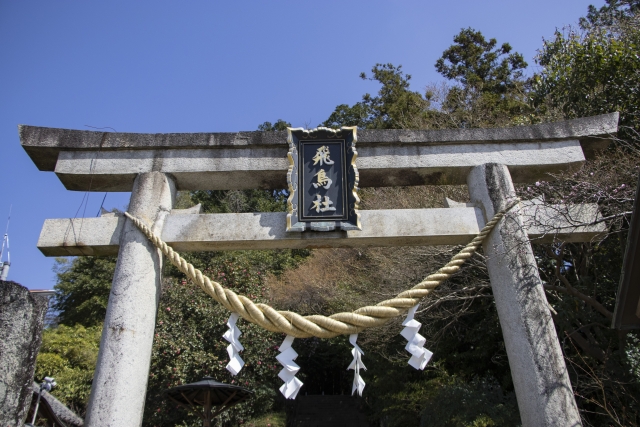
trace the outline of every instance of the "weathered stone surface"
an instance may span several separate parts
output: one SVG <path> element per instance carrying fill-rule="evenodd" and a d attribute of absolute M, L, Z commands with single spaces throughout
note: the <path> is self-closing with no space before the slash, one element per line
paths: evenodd
<path fill-rule="evenodd" d="M 73 130 L 19 125 L 19 133 L 22 145 L 37 166 L 41 170 L 53 171 L 59 151 L 72 150 L 102 151 L 138 149 L 217 148 L 250 147 L 286 147 L 286 132 L 256 132 L 165 134 L 145 134 Z M 566 121 L 529 126 L 493 129 L 417 130 L 358 130 L 358 147 L 381 145 L 398 144 L 440 145 L 450 143 L 521 142 L 568 140 L 580 140 L 586 151 L 606 145 L 608 137 L 617 132 L 618 112 Z"/>
<path fill-rule="evenodd" d="M 32 296 L 26 288 L 12 281 L 0 281 L 0 426 L 23 426 L 31 400 L 33 378 L 36 360 L 41 344 L 44 319 L 48 305 L 46 298 Z"/>
<path fill-rule="evenodd" d="M 270 249 L 328 247 L 353 247 L 466 244 L 484 227 L 484 219 L 480 211 L 469 204 L 458 204 L 462 206 L 440 209 L 411 209 L 360 211 L 363 227 L 363 231 L 286 233 L 286 213 L 204 214 L 197 214 L 188 210 L 175 210 L 168 216 L 161 235 L 162 239 L 175 249 L 182 252 L 212 250 Z M 119 238 L 124 221 L 123 217 L 101 218 L 51 219 L 45 221 L 37 246 L 45 256 L 112 255 L 118 254 Z M 586 204 L 568 207 L 556 206 L 529 205 L 524 208 L 525 229 L 532 240 L 537 243 L 546 243 L 558 240 L 574 242 L 590 241 L 606 230 L 605 223 L 581 226 L 575 224 L 592 222 L 598 218 L 597 205 Z"/>
<path fill-rule="evenodd" d="M 179 190 L 214 190 L 268 188 L 286 188 L 286 173 L 288 168 L 287 147 L 246 147 L 232 148 L 186 149 L 147 149 L 93 152 L 89 151 L 64 151 L 59 153 L 55 173 L 68 190 L 130 191 L 135 174 L 153 171 L 169 173 L 175 178 Z M 547 173 L 579 167 L 585 159 L 579 140 L 554 141 L 433 144 L 404 144 L 365 146 L 358 145 L 358 168 L 360 176 L 359 187 L 398 186 L 432 184 L 464 184 L 471 168 L 481 164 L 499 161 L 508 166 L 516 182 L 528 182 L 548 178 Z"/>
<path fill-rule="evenodd" d="M 125 221 L 125 216 L 105 216 L 101 217 L 64 219 L 46 219 L 37 244 L 45 256 L 98 256 L 117 255 L 122 231 Z"/>
<path fill-rule="evenodd" d="M 193 134 L 131 134 L 44 128 L 20 126 L 21 143 L 41 170 L 54 170 L 65 187 L 71 190 L 116 191 L 130 191 L 137 173 L 156 171 L 173 174 L 179 190 L 220 189 L 286 188 L 287 157 L 286 132 L 256 132 Z M 407 130 L 363 130 L 359 132 L 358 141 L 360 187 L 435 184 L 463 184 L 470 169 L 479 164 L 498 162 L 508 165 L 514 182 L 526 182 L 546 178 L 546 174 L 575 167 L 584 161 L 583 148 L 587 153 L 607 142 L 606 136 L 617 131 L 617 113 L 595 117 L 533 126 L 498 129 L 468 129 L 433 131 Z"/>
<path fill-rule="evenodd" d="M 492 288 L 502 330 L 523 427 L 581 426 L 581 422 L 564 360 L 530 243 L 524 228 L 520 210 L 517 206 L 509 212 L 496 226 L 483 245 Z M 506 165 L 488 164 L 474 168 L 468 178 L 471 201 L 482 207 L 486 218 L 492 218 L 494 214 L 508 205 L 515 197 L 515 191 Z"/>
<path fill-rule="evenodd" d="M 171 215 L 197 215 L 202 213 L 202 206 L 200 203 L 196 205 L 189 208 L 181 209 L 172 209 L 171 211 Z"/>
<path fill-rule="evenodd" d="M 112 285 L 85 424 L 94 427 L 141 426 L 157 310 L 161 288 L 162 257 L 149 240 L 127 219 L 120 234 L 120 248 Z M 157 172 L 139 174 L 135 183 L 129 207 L 130 212 L 153 226 L 154 232 L 160 232 L 175 200 L 175 185 L 169 176 Z M 98 218 L 110 221 L 119 218 Z"/>

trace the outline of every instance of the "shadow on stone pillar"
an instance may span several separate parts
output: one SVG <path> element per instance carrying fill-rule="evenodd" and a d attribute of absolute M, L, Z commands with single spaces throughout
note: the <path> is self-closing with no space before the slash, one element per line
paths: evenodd
<path fill-rule="evenodd" d="M 562 352 L 539 274 L 534 254 L 523 224 L 520 208 L 516 206 L 504 215 L 483 244 L 483 248 L 495 303 L 501 326 L 523 427 L 577 427 L 582 425 Z M 468 183 L 471 201 L 484 211 L 485 218 L 489 219 L 515 199 L 515 189 L 507 166 L 491 163 L 474 167 L 469 174 Z"/>
<path fill-rule="evenodd" d="M 48 306 L 47 298 L 31 295 L 28 289 L 13 281 L 0 281 L 0 426 L 23 426 L 32 397 L 33 379 L 37 355 L 40 349 L 45 316 Z"/>

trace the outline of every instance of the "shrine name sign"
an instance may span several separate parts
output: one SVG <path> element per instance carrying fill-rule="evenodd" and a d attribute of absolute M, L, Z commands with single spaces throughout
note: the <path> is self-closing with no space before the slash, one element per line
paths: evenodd
<path fill-rule="evenodd" d="M 289 146 L 288 159 L 290 164 L 287 174 L 289 195 L 288 199 L 287 232 L 349 230 L 361 230 L 360 215 L 357 210 L 359 200 L 357 195 L 359 176 L 356 164 L 357 152 L 355 148 L 357 131 L 357 127 L 343 127 L 337 130 L 322 127 L 312 130 L 306 130 L 302 128 L 288 128 L 288 142 Z"/>

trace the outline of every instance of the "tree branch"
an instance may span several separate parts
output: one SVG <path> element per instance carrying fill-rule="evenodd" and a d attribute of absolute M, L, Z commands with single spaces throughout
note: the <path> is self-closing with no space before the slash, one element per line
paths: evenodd
<path fill-rule="evenodd" d="M 612 313 L 594 299 L 580 292 L 573 287 L 569 288 L 559 286 L 549 285 L 544 285 L 545 290 L 551 290 L 561 292 L 565 294 L 573 296 L 583 301 L 591 306 L 610 320 L 612 319 Z M 567 279 L 563 277 L 565 280 Z"/>

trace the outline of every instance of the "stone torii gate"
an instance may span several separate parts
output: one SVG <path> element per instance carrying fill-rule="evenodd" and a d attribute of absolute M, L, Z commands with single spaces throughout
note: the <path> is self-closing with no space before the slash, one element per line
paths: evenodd
<path fill-rule="evenodd" d="M 345 231 L 286 233 L 286 213 L 202 214 L 195 210 L 172 210 L 177 190 L 222 190 L 264 188 L 286 188 L 287 156 L 287 132 L 259 132 L 168 134 L 113 133 L 19 126 L 21 145 L 41 171 L 54 171 L 67 189 L 78 191 L 131 191 L 129 213 L 152 225 L 153 231 L 177 251 L 466 244 L 498 212 L 515 199 L 514 184 L 549 178 L 547 174 L 578 167 L 595 151 L 604 148 L 617 129 L 618 113 L 562 122 L 504 129 L 418 130 L 359 130 L 357 141 L 360 187 L 438 184 L 468 184 L 471 204 L 450 204 L 448 208 L 360 211 L 363 231 Z M 529 239 L 547 243 L 556 237 L 571 241 L 588 241 L 604 231 L 604 224 L 586 225 L 598 216 L 594 205 L 568 206 L 569 217 L 555 215 L 555 207 L 523 202 L 500 221 L 483 245 L 487 266 L 503 333 L 523 426 L 578 426 L 581 422 Z M 162 258 L 151 242 L 126 217 L 110 214 L 95 218 L 45 220 L 37 247 L 47 256 L 118 255 L 85 426 L 140 426 L 142 418 L 161 281 Z M 547 225 L 562 229 L 562 235 L 549 235 Z M 525 220 L 527 215 L 537 218 L 532 225 Z"/>

